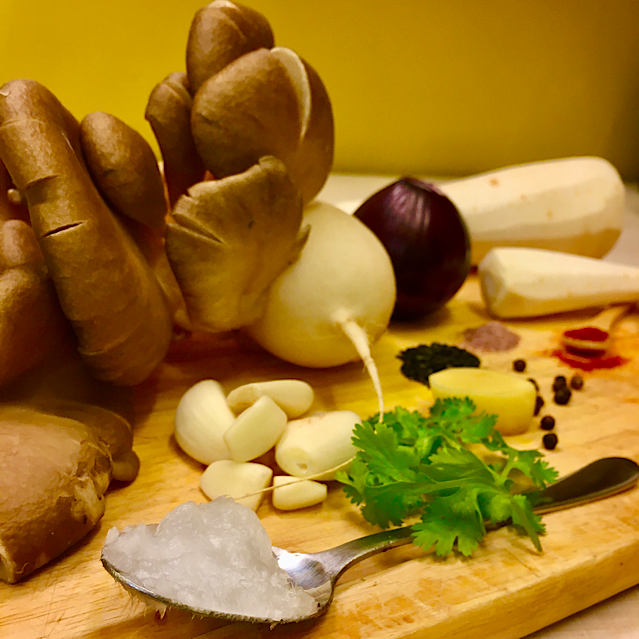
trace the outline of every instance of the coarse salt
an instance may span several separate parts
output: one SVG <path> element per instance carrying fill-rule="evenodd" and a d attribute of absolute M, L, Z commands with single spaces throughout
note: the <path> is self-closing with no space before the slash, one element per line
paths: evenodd
<path fill-rule="evenodd" d="M 268 534 L 253 511 L 227 497 L 220 497 L 206 504 L 184 503 L 172 511 L 157 525 L 129 526 L 121 532 L 114 528 L 108 532 L 102 557 L 132 581 L 154 593 L 196 610 L 275 621 L 305 617 L 317 610 L 316 601 L 301 589 L 291 585 L 285 572 L 278 565 Z"/>

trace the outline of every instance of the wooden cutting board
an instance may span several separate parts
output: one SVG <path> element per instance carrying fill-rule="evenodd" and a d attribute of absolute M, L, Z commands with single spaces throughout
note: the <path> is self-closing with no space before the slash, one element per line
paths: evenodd
<path fill-rule="evenodd" d="M 187 500 L 206 501 L 197 486 L 203 467 L 181 453 L 171 435 L 175 408 L 183 392 L 200 379 L 217 378 L 228 391 L 247 381 L 295 377 L 311 382 L 317 394 L 314 409 L 352 409 L 365 418 L 376 411 L 375 397 L 362 365 L 356 363 L 331 370 L 308 370 L 285 364 L 235 336 L 179 342 L 155 376 L 137 389 L 135 449 L 143 461 L 139 476 L 131 485 L 111 487 L 102 525 L 63 557 L 16 585 L 0 584 L 0 639 L 154 638 L 183 639 L 194 637 L 225 638 L 393 639 L 398 638 L 517 639 L 639 583 L 639 488 L 603 501 L 546 516 L 547 534 L 543 539 L 544 553 L 537 553 L 528 540 L 505 528 L 491 533 L 471 560 L 455 556 L 442 561 L 411 546 L 398 548 L 367 560 L 344 573 L 329 612 L 317 621 L 275 627 L 225 624 L 209 619 L 196 619 L 176 610 L 161 618 L 128 596 L 102 569 L 99 558 L 107 531 L 113 526 L 156 522 L 177 505 Z M 560 446 L 546 456 L 562 475 L 602 456 L 627 456 L 639 461 L 639 318 L 632 314 L 623 321 L 615 347 L 631 360 L 617 369 L 583 374 L 586 386 L 564 407 L 554 406 L 550 386 L 555 375 L 574 373 L 551 356 L 561 330 L 585 320 L 594 313 L 577 313 L 538 322 L 509 323 L 523 337 L 519 346 L 509 353 L 481 356 L 484 367 L 510 371 L 513 359 L 523 356 L 529 364 L 525 375 L 537 379 L 549 411 L 556 417 Z M 373 351 L 381 373 L 387 407 L 400 404 L 410 409 L 426 407 L 433 401 L 427 388 L 401 376 L 397 354 L 402 348 L 435 341 L 459 344 L 463 329 L 487 322 L 476 281 L 472 277 L 446 309 L 419 326 L 396 326 L 376 344 Z M 297 551 L 317 551 L 374 531 L 333 484 L 327 502 L 306 510 L 284 513 L 275 511 L 266 498 L 258 512 L 275 545 Z M 541 435 L 536 422 L 527 434 L 513 440 L 521 447 L 540 447 Z"/>

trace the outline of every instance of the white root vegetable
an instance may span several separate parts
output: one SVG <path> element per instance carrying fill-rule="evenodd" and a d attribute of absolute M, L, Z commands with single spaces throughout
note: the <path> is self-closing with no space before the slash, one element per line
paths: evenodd
<path fill-rule="evenodd" d="M 263 396 L 238 416 L 230 427 L 224 434 L 224 439 L 233 460 L 239 462 L 246 462 L 255 459 L 270 450 L 276 443 L 284 431 L 287 423 L 287 417 L 283 410 L 268 396 Z"/>
<path fill-rule="evenodd" d="M 639 269 L 591 258 L 540 249 L 498 248 L 490 251 L 479 266 L 478 271 L 483 297 L 490 314 L 500 318 L 517 318 L 541 316 L 617 303 L 639 301 Z"/>
<path fill-rule="evenodd" d="M 316 481 L 310 480 L 300 480 L 296 478 L 287 476 L 274 476 L 273 481 L 274 489 L 272 495 L 272 502 L 274 507 L 280 510 L 294 510 L 309 507 L 320 503 L 326 499 L 328 491 L 326 485 Z"/>
<path fill-rule="evenodd" d="M 593 157 L 578 157 L 519 165 L 441 184 L 437 187 L 454 202 L 465 221 L 471 238 L 472 264 L 477 265 L 491 248 L 499 246 L 516 246 L 549 249 L 592 257 L 602 257 L 612 248 L 621 231 L 625 206 L 625 189 L 617 170 L 604 159 Z"/>
<path fill-rule="evenodd" d="M 384 409 L 378 373 L 370 353 L 370 343 L 378 339 L 388 326 L 395 302 L 396 292 L 394 273 L 390 258 L 380 241 L 363 223 L 337 208 L 323 202 L 315 202 L 305 209 L 304 223 L 310 226 L 309 236 L 300 256 L 274 283 L 270 290 L 265 312 L 259 321 L 246 330 L 265 349 L 280 358 L 298 365 L 317 368 L 335 366 L 360 359 L 365 363 L 378 395 L 381 415 Z"/>
<path fill-rule="evenodd" d="M 431 390 L 435 399 L 458 397 L 469 397 L 475 405 L 478 413 L 484 411 L 488 414 L 497 416 L 495 427 L 500 433 L 507 436 L 521 434 L 527 431 L 532 421 L 536 400 L 536 389 L 531 382 L 515 373 L 474 368 L 449 368 L 430 375 L 429 380 Z"/>
<path fill-rule="evenodd" d="M 231 458 L 230 452 L 224 440 L 224 434 L 234 421 L 235 417 L 228 406 L 224 392 L 220 384 L 213 380 L 203 380 L 190 388 L 182 397 L 176 410 L 174 433 L 177 443 L 184 452 L 201 463 L 208 464 L 217 461 Z"/>
<path fill-rule="evenodd" d="M 261 397 L 268 396 L 285 412 L 288 418 L 295 418 L 304 414 L 311 407 L 314 397 L 313 387 L 301 380 L 285 379 L 245 384 L 228 393 L 227 401 L 231 410 L 238 414 L 250 407 Z"/>
<path fill-rule="evenodd" d="M 275 458 L 279 467 L 293 477 L 304 478 L 311 477 L 323 481 L 335 479 L 335 468 L 349 461 L 357 453 L 352 441 L 353 428 L 362 421 L 357 414 L 351 411 L 343 411 L 318 412 L 302 419 L 290 421 L 275 448 Z"/>
<path fill-rule="evenodd" d="M 218 497 L 227 495 L 256 512 L 263 498 L 263 493 L 258 492 L 269 486 L 274 472 L 267 466 L 252 462 L 237 462 L 230 460 L 220 460 L 213 463 L 207 467 L 200 479 L 200 488 L 208 498 L 212 500 Z"/>

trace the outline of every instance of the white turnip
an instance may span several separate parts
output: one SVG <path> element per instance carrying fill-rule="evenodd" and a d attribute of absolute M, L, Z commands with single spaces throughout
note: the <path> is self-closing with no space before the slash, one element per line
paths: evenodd
<path fill-rule="evenodd" d="M 378 374 L 370 353 L 370 343 L 379 338 L 388 326 L 395 302 L 396 290 L 393 268 L 387 252 L 379 240 L 363 223 L 337 208 L 323 202 L 315 202 L 305 209 L 304 223 L 310 226 L 309 238 L 299 257 L 274 283 L 269 293 L 265 312 L 259 321 L 248 328 L 250 335 L 265 349 L 283 360 L 302 366 L 318 368 L 336 366 L 360 359 L 365 363 L 377 392 L 382 414 L 383 405 Z"/>

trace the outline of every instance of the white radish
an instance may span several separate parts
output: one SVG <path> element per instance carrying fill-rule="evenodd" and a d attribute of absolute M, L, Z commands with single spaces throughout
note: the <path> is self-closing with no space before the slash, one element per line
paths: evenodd
<path fill-rule="evenodd" d="M 541 316 L 617 303 L 639 301 L 639 268 L 621 265 L 601 260 L 553 251 L 505 247 L 491 250 L 477 268 L 483 297 L 490 315 L 502 318 L 517 318 Z"/>
<path fill-rule="evenodd" d="M 298 259 L 274 283 L 269 293 L 265 312 L 259 321 L 248 328 L 249 334 L 265 349 L 283 360 L 306 367 L 330 367 L 361 359 L 366 366 L 377 392 L 381 415 L 383 411 L 383 401 L 379 377 L 370 352 L 370 343 L 378 339 L 388 326 L 395 302 L 396 292 L 394 272 L 389 256 L 380 241 L 363 223 L 341 210 L 326 203 L 314 202 L 305 211 L 304 223 L 310 225 L 309 237 Z"/>
<path fill-rule="evenodd" d="M 524 164 L 440 184 L 438 188 L 453 201 L 465 221 L 471 238 L 472 264 L 477 265 L 491 248 L 499 246 L 515 246 L 549 249 L 592 257 L 602 257 L 611 249 L 621 232 L 625 207 L 625 189 L 617 170 L 604 159 L 593 157 L 578 157 Z"/>
<path fill-rule="evenodd" d="M 224 434 L 236 418 L 228 406 L 224 392 L 220 384 L 213 380 L 203 380 L 188 389 L 181 399 L 176 410 L 174 426 L 174 435 L 179 446 L 187 454 L 201 463 L 208 464 L 218 460 L 230 459 L 231 455 L 223 438 Z"/>

